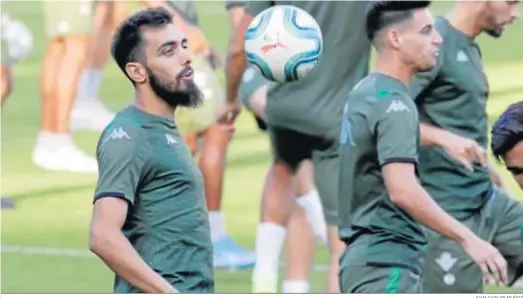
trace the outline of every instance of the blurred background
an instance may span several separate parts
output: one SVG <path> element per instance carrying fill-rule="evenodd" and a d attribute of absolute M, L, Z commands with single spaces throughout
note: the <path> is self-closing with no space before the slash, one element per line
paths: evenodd
<path fill-rule="evenodd" d="M 3 108 L 1 119 L 1 196 L 11 198 L 16 204 L 16 208 L 1 210 L 1 284 L 3 293 L 28 292 L 79 293 L 111 292 L 113 275 L 100 260 L 87 251 L 88 228 L 92 207 L 92 199 L 97 175 L 46 171 L 32 164 L 31 155 L 40 126 L 41 104 L 38 86 L 42 59 L 48 40 L 45 33 L 42 4 L 38 1 L 1 1 L 1 9 L 13 18 L 25 23 L 33 34 L 33 49 L 27 58 L 13 68 L 14 89 Z M 253 249 L 256 227 L 259 217 L 259 200 L 270 157 L 269 146 L 267 136 L 259 132 L 251 115 L 244 111 L 239 118 L 236 135 L 229 148 L 224 190 L 223 208 L 227 216 L 227 229 L 242 246 Z M 498 40 L 483 36 L 479 39 L 491 91 L 488 108 L 491 125 L 508 105 L 523 98 L 523 21 L 519 21 L 508 29 L 504 36 Z M 200 22 L 207 37 L 217 50 L 225 55 L 229 34 L 229 25 L 223 1 L 197 1 L 197 6 Z M 107 107 L 116 112 L 131 102 L 132 94 L 131 85 L 112 61 L 105 67 L 99 96 Z M 250 292 L 251 271 L 217 271 L 217 292 Z M 320 247 L 316 256 L 317 261 L 311 276 L 311 291 L 318 291 L 322 289 L 327 261 L 326 248 Z M 86 153 L 94 155 L 99 133 L 79 132 L 74 134 L 74 141 Z M 523 194 L 502 166 L 497 167 L 512 188 L 514 194 L 521 199 Z M 435 13 L 443 13 L 453 3 L 444 1 L 436 3 L 433 8 Z M 489 287 L 488 291 L 500 292 L 505 291 L 523 293 L 523 289 L 507 289 Z"/>

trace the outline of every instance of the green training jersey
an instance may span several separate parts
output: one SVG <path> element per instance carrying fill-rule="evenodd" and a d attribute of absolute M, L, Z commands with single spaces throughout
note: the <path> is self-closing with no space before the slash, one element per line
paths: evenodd
<path fill-rule="evenodd" d="M 391 201 L 382 176 L 381 167 L 388 163 L 400 162 L 417 164 L 419 144 L 419 125 L 416 107 L 408 92 L 407 87 L 399 81 L 383 74 L 371 73 L 353 89 L 344 108 L 340 139 L 341 153 L 339 216 L 341 223 L 339 229 L 340 238 L 348 245 L 349 259 L 347 263 L 358 265 L 383 266 L 402 266 L 419 274 L 418 258 L 425 241 L 424 234 L 419 224 Z"/>
<path fill-rule="evenodd" d="M 166 2 L 187 21 L 191 24 L 198 27 L 199 26 L 199 22 L 197 10 L 195 4 L 193 0 L 175 1 L 177 0 L 167 0 Z"/>
<path fill-rule="evenodd" d="M 322 56 L 317 64 L 306 77 L 296 82 L 280 84 L 270 88 L 266 110 L 267 120 L 270 126 L 275 126 L 293 130 L 306 134 L 337 139 L 341 120 L 341 112 L 346 100 L 347 95 L 357 82 L 367 75 L 370 52 L 370 45 L 365 32 L 365 10 L 367 6 L 367 1 L 248 1 L 245 5 L 246 12 L 254 16 L 273 5 L 291 5 L 296 6 L 308 12 L 318 23 L 322 31 L 324 48 Z"/>
<path fill-rule="evenodd" d="M 474 40 L 452 26 L 443 18 L 437 18 L 436 27 L 443 39 L 437 66 L 430 71 L 418 74 L 410 86 L 411 94 L 415 99 L 420 115 L 420 121 L 467 138 L 474 140 L 483 147 L 487 149 L 488 119 L 486 111 L 486 106 L 489 89 L 487 78 L 482 65 L 480 48 Z M 483 206 L 489 196 L 492 186 L 488 169 L 478 165 L 474 166 L 474 171 L 470 172 L 459 163 L 453 160 L 443 149 L 431 147 L 422 147 L 420 151 L 420 162 L 419 166 L 420 176 L 423 186 L 446 211 L 460 219 L 466 218 L 471 212 Z"/>
<path fill-rule="evenodd" d="M 98 183 L 95 194 L 95 200 L 105 197 L 116 197 L 125 200 L 129 203 L 128 215 L 122 231 L 145 262 L 182 293 L 214 292 L 214 274 L 211 238 L 202 176 L 182 138 L 172 121 L 145 112 L 131 105 L 118 113 L 113 121 L 105 130 L 100 139 L 97 149 L 97 157 L 100 171 Z M 118 293 L 141 292 L 122 278 L 116 275 L 114 291 Z"/>

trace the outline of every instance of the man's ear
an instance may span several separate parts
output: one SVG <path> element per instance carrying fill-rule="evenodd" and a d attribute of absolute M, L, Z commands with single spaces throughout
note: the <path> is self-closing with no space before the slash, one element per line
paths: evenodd
<path fill-rule="evenodd" d="M 125 69 L 125 70 L 127 74 L 135 83 L 139 84 L 144 83 L 147 79 L 147 73 L 145 69 L 140 63 L 136 62 L 130 62 L 126 64 Z"/>
<path fill-rule="evenodd" d="M 399 49 L 400 45 L 400 41 L 401 37 L 399 35 L 398 31 L 393 28 L 390 29 L 385 32 L 387 41 L 391 47 L 395 49 Z"/>

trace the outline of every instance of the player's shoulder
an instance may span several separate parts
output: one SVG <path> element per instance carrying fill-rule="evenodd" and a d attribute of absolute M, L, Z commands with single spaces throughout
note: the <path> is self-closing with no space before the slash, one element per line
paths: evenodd
<path fill-rule="evenodd" d="M 442 16 L 438 16 L 434 22 L 434 26 L 437 31 L 440 35 L 442 39 L 442 43 L 439 48 L 440 52 L 438 59 L 440 66 L 448 55 L 450 52 L 452 56 L 455 51 L 458 51 L 462 44 L 464 35 L 453 27 L 446 18 Z"/>
<path fill-rule="evenodd" d="M 126 146 L 130 146 L 145 136 L 145 132 L 143 127 L 139 120 L 130 113 L 127 108 L 117 113 L 111 123 L 106 127 L 101 135 L 99 140 L 98 147 L 101 147 L 109 143 L 121 143 L 122 146 L 125 143 Z"/>
<path fill-rule="evenodd" d="M 410 99 L 410 95 L 406 91 L 408 90 L 398 81 L 385 75 L 374 73 L 372 73 L 362 80 L 353 88 L 352 95 L 360 98 L 364 98 L 373 103 L 389 101 L 395 99 L 407 100 Z"/>
<path fill-rule="evenodd" d="M 450 24 L 446 18 L 442 16 L 437 16 L 434 22 L 434 27 L 443 39 L 444 39 L 450 35 L 451 29 L 452 29 Z"/>
<path fill-rule="evenodd" d="M 385 89 L 377 89 L 373 104 L 373 110 L 380 112 L 390 113 L 393 112 L 417 112 L 416 107 L 413 100 L 409 94 L 405 90 L 401 89 L 392 89 L 389 88 Z"/>
<path fill-rule="evenodd" d="M 401 83 L 393 78 L 382 75 L 377 75 L 371 80 L 366 93 L 366 100 L 369 104 L 370 107 L 369 112 L 370 115 L 380 115 L 389 114 L 393 112 L 416 112 L 416 107 L 405 86 Z"/>

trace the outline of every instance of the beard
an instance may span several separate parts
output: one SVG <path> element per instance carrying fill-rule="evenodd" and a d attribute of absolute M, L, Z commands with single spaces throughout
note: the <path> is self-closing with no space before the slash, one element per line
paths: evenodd
<path fill-rule="evenodd" d="M 488 34 L 488 35 L 492 37 L 497 38 L 501 37 L 503 33 L 503 30 L 499 29 L 489 28 L 485 29 L 484 28 L 484 32 Z"/>
<path fill-rule="evenodd" d="M 504 31 L 500 23 L 496 21 L 496 18 L 492 15 L 486 17 L 485 24 L 486 25 L 483 30 L 485 33 L 492 37 L 497 38 L 501 37 Z"/>
<path fill-rule="evenodd" d="M 184 107 L 195 108 L 201 106 L 203 99 L 202 93 L 195 83 L 193 79 L 188 80 L 184 80 L 186 86 L 184 90 L 181 89 L 182 77 L 184 73 L 190 70 L 190 67 L 186 67 L 176 76 L 174 84 L 161 79 L 152 73 L 151 69 L 147 69 L 149 76 L 149 80 L 151 88 L 156 95 L 173 108 L 180 106 Z"/>

